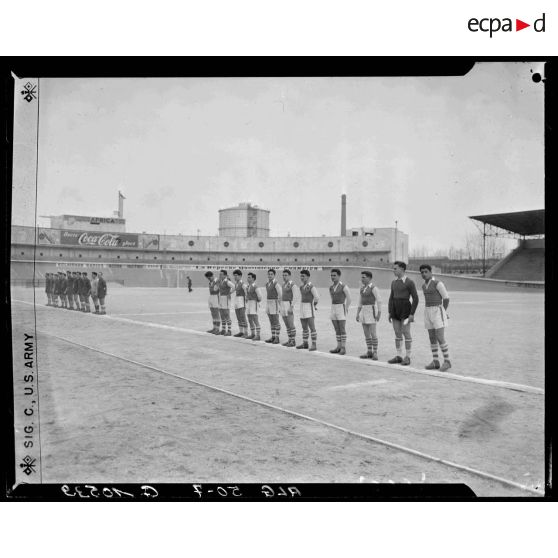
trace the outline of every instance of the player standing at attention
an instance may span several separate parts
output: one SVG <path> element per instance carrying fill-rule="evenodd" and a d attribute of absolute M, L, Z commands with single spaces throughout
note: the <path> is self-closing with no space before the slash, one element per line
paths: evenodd
<path fill-rule="evenodd" d="M 82 296 L 80 295 L 82 287 L 82 281 L 81 272 L 74 272 L 74 299 L 76 310 L 81 311 L 82 309 L 80 301 Z"/>
<path fill-rule="evenodd" d="M 91 284 L 86 272 L 83 272 L 82 277 L 82 290 L 80 294 L 82 302 L 82 310 L 85 312 L 91 312 L 90 307 L 90 301 L 89 303 L 91 292 Z"/>
<path fill-rule="evenodd" d="M 66 276 L 64 272 L 61 272 L 60 289 L 60 295 L 61 299 L 62 307 L 66 309 L 68 308 L 67 287 L 67 281 Z"/>
<path fill-rule="evenodd" d="M 235 295 L 235 302 L 234 300 L 235 312 L 239 328 L 239 333 L 235 334 L 234 337 L 239 337 L 248 338 L 248 327 L 246 315 L 246 286 L 242 280 L 242 271 L 238 269 L 233 272 Z"/>
<path fill-rule="evenodd" d="M 214 277 L 213 272 L 208 271 L 203 275 L 208 279 L 209 295 L 208 303 L 212 319 L 213 327 L 212 329 L 207 331 L 206 333 L 219 334 L 220 317 L 219 310 L 219 283 Z"/>
<path fill-rule="evenodd" d="M 54 299 L 53 295 L 54 287 L 54 274 L 49 272 L 48 277 L 49 275 L 48 288 L 48 294 L 49 304 L 50 306 L 54 306 Z"/>
<path fill-rule="evenodd" d="M 246 338 L 256 341 L 260 341 L 260 326 L 258 316 L 258 305 L 262 300 L 262 296 L 259 289 L 256 284 L 256 274 L 252 273 L 248 273 L 247 276 L 248 285 L 246 291 L 246 302 L 247 308 L 246 308 L 251 334 L 251 335 Z"/>
<path fill-rule="evenodd" d="M 91 285 L 91 296 L 95 310 L 94 314 L 100 314 L 99 309 L 98 286 L 99 281 L 97 272 L 92 272 Z"/>
<path fill-rule="evenodd" d="M 376 323 L 380 320 L 381 314 L 381 301 L 379 292 L 377 288 L 372 282 L 372 272 L 364 270 L 361 274 L 361 279 L 362 285 L 360 289 L 360 297 L 359 304 L 356 316 L 356 321 L 362 323 L 365 338 L 368 352 L 359 358 L 370 358 L 374 360 L 378 360 L 378 341 Z"/>
<path fill-rule="evenodd" d="M 447 309 L 449 305 L 449 295 L 443 283 L 435 279 L 432 274 L 432 270 L 431 266 L 427 264 L 422 264 L 419 269 L 424 281 L 422 287 L 425 299 L 425 313 L 424 318 L 425 326 L 428 331 L 433 359 L 431 363 L 425 367 L 427 370 L 438 369 L 444 372 L 451 368 L 451 363 L 449 359 L 449 350 L 447 342 L 445 340 L 445 328 L 448 324 L 448 320 Z M 444 360 L 442 366 L 440 366 L 438 354 L 438 344 L 442 352 Z"/>
<path fill-rule="evenodd" d="M 394 364 L 410 365 L 410 361 L 412 344 L 411 329 L 411 324 L 414 320 L 414 316 L 419 301 L 415 283 L 405 275 L 406 267 L 406 263 L 399 261 L 395 261 L 393 270 L 396 278 L 391 285 L 391 290 L 388 305 L 389 321 L 392 323 L 395 334 L 395 343 L 397 354 L 394 358 L 390 359 L 387 363 Z M 402 359 L 402 346 L 403 336 L 405 339 L 406 356 Z"/>
<path fill-rule="evenodd" d="M 57 305 L 57 285 L 58 281 L 57 278 L 58 278 L 57 274 L 53 273 L 51 273 L 51 285 L 50 289 L 52 301 L 52 306 L 56 307 Z"/>
<path fill-rule="evenodd" d="M 284 268 L 283 277 L 284 282 L 282 287 L 281 312 L 285 325 L 288 337 L 287 342 L 283 343 L 283 346 L 292 347 L 296 347 L 296 331 L 294 313 L 294 298 L 299 299 L 299 290 L 297 285 L 291 279 L 291 271 Z"/>
<path fill-rule="evenodd" d="M 70 310 L 74 310 L 74 288 L 75 282 L 73 272 L 67 270 L 67 290 L 66 290 L 69 308 Z"/>
<path fill-rule="evenodd" d="M 267 299 L 267 313 L 269 317 L 271 332 L 271 338 L 265 341 L 268 343 L 278 344 L 279 342 L 280 329 L 281 329 L 279 316 L 280 312 L 280 306 L 279 301 L 282 296 L 282 291 L 281 287 L 275 278 L 276 272 L 272 269 L 268 269 L 268 282 L 266 283 Z"/>
<path fill-rule="evenodd" d="M 48 273 L 45 273 L 45 293 L 47 297 L 47 306 L 51 306 L 50 284 L 50 273 L 46 272 Z"/>
<path fill-rule="evenodd" d="M 58 298 L 60 295 L 60 273 L 58 270 L 54 276 L 54 285 L 53 289 L 54 305 L 57 308 L 59 308 L 58 303 Z M 62 303 L 62 301 L 59 302 Z"/>
<path fill-rule="evenodd" d="M 79 311 L 84 311 L 84 306 L 82 302 L 83 279 L 82 274 L 81 272 L 77 272 L 77 278 L 75 282 L 76 287 L 75 288 L 78 299 L 78 302 L 76 302 L 76 305 Z"/>
<path fill-rule="evenodd" d="M 328 352 L 342 355 L 346 354 L 346 318 L 350 307 L 351 299 L 349 288 L 340 281 L 341 271 L 338 269 L 332 269 L 330 273 L 332 284 L 329 289 L 330 291 L 332 305 L 331 307 L 330 318 L 333 324 L 336 333 L 337 347 Z"/>
<path fill-rule="evenodd" d="M 300 274 L 301 283 L 300 290 L 300 296 L 301 300 L 300 309 L 300 320 L 303 331 L 302 335 L 303 341 L 301 345 L 296 346 L 297 349 L 309 349 L 311 351 L 316 351 L 317 334 L 315 326 L 315 312 L 319 299 L 318 293 L 314 285 L 309 281 L 310 273 L 308 270 L 302 270 Z M 308 345 L 309 329 L 312 343 L 310 349 Z"/>
<path fill-rule="evenodd" d="M 100 315 L 106 315 L 106 308 L 105 301 L 107 293 L 107 285 L 102 272 L 98 272 L 98 278 L 97 295 L 99 299 L 100 307 Z"/>
<path fill-rule="evenodd" d="M 57 279 L 56 291 L 58 296 L 60 300 L 60 306 L 58 307 L 62 308 L 63 306 L 63 299 L 64 295 L 62 293 L 62 272 L 58 272 Z"/>
<path fill-rule="evenodd" d="M 219 310 L 221 322 L 221 328 L 220 335 L 232 336 L 231 328 L 232 324 L 230 314 L 230 309 L 231 293 L 234 288 L 234 284 L 228 277 L 226 270 L 220 270 L 219 287 Z"/>

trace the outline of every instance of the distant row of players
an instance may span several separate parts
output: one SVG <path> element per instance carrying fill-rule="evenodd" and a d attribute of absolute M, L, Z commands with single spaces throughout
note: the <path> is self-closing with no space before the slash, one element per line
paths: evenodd
<path fill-rule="evenodd" d="M 277 282 L 275 269 L 268 269 L 268 280 L 265 285 L 266 301 L 266 311 L 271 325 L 271 336 L 265 343 L 280 344 L 281 315 L 289 338 L 282 346 L 317 351 L 317 334 L 315 324 L 315 312 L 318 306 L 319 296 L 316 288 L 310 281 L 310 273 L 307 269 L 300 272 L 300 286 L 293 282 L 290 269 L 283 269 L 283 284 Z M 239 331 L 233 336 L 259 341 L 261 329 L 258 316 L 258 309 L 263 300 L 262 292 L 256 283 L 256 273 L 247 273 L 247 284 L 242 280 L 242 270 L 234 270 L 232 282 L 226 270 L 221 270 L 217 279 L 211 271 L 204 273 L 209 283 L 209 306 L 214 327 L 207 333 L 231 336 L 231 294 L 235 293 L 234 305 Z M 396 279 L 392 282 L 388 305 L 388 319 L 392 323 L 395 335 L 396 356 L 387 362 L 391 364 L 409 365 L 411 361 L 412 340 L 411 327 L 419 301 L 415 283 L 405 275 L 406 263 L 396 261 L 393 268 Z M 424 323 L 428 331 L 433 361 L 424 368 L 432 370 L 448 371 L 451 367 L 448 345 L 445 340 L 445 328 L 448 324 L 449 295 L 443 283 L 433 278 L 431 266 L 426 264 L 419 267 L 424 282 L 422 288 L 425 299 Z M 382 303 L 378 289 L 372 281 L 373 273 L 366 270 L 361 273 L 361 283 L 356 320 L 362 324 L 367 350 L 360 358 L 378 360 L 378 339 L 376 325 L 382 314 Z M 329 289 L 331 300 L 330 318 L 336 333 L 337 345 L 330 353 L 346 355 L 346 321 L 351 303 L 351 294 L 348 286 L 340 281 L 341 273 L 340 269 L 331 269 L 331 285 Z M 300 318 L 302 329 L 302 343 L 297 346 L 294 310 L 294 299 L 300 299 Z M 440 365 L 439 348 L 444 360 Z M 403 343 L 406 351 L 403 357 Z"/>
<path fill-rule="evenodd" d="M 45 273 L 45 292 L 47 296 L 47 306 L 50 306 L 85 312 L 91 312 L 90 298 L 92 299 L 95 310 L 94 314 L 106 314 L 106 310 L 105 301 L 107 293 L 107 286 L 104 278 L 102 272 L 92 272 L 91 281 L 88 277 L 87 272 L 71 271 L 64 272 L 60 271 L 56 273 Z"/>

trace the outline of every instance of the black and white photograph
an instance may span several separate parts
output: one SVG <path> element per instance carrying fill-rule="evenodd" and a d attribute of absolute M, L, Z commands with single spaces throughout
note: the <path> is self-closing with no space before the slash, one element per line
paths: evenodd
<path fill-rule="evenodd" d="M 189 499 L 242 499 L 245 486 L 256 485 L 260 499 L 305 500 L 314 485 L 351 485 L 354 492 L 379 485 L 438 487 L 462 485 L 471 496 L 482 498 L 545 498 L 549 484 L 549 449 L 545 437 L 545 61 L 476 61 L 463 74 L 286 76 L 170 77 L 44 77 L 13 74 L 13 153 L 10 239 L 10 282 L 13 378 L 14 491 L 25 485 L 52 485 L 69 500 L 132 497 L 155 500 L 163 484 L 181 485 Z"/>

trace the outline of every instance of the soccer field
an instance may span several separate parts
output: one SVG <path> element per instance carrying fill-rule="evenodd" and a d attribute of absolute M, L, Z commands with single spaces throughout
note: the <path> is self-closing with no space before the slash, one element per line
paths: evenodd
<path fill-rule="evenodd" d="M 207 302 L 207 289 L 157 289 L 110 286 L 105 317 L 46 307 L 43 290 L 36 290 L 36 320 L 40 393 L 42 482 L 465 482 L 480 496 L 530 496 L 544 491 L 544 298 L 541 292 L 451 292 L 450 323 L 447 333 L 452 364 L 451 374 L 424 371 L 431 358 L 427 333 L 422 323 L 422 302 L 413 329 L 412 368 L 385 364 L 394 354 L 394 336 L 385 311 L 388 293 L 381 289 L 385 309 L 379 327 L 379 362 L 357 359 L 366 350 L 361 326 L 355 320 L 356 304 L 354 300 L 347 324 L 347 357 L 327 353 L 335 344 L 335 334 L 329 319 L 329 293 L 321 288 L 317 319 L 318 353 L 204 333 L 211 325 Z M 33 298 L 32 289 L 12 288 L 14 357 Z M 269 337 L 269 321 L 261 311 L 262 339 Z M 297 343 L 302 338 L 297 317 Z M 233 311 L 233 334 L 238 331 Z M 282 324 L 281 340 L 287 340 Z"/>

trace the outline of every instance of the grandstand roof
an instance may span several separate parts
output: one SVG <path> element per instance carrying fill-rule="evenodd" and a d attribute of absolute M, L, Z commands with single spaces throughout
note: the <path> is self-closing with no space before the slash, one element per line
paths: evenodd
<path fill-rule="evenodd" d="M 524 236 L 541 235 L 545 234 L 545 209 L 535 210 L 507 213 L 494 214 L 488 215 L 470 216 L 470 218 L 507 231 Z"/>

